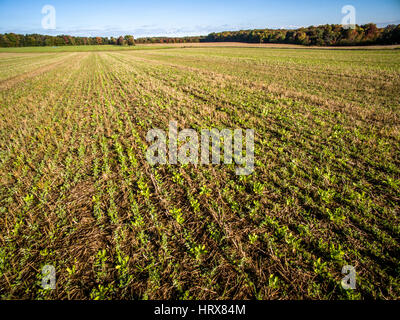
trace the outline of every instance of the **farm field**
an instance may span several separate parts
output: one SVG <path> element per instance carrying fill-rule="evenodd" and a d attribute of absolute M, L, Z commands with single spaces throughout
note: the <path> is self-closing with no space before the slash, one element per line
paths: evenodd
<path fill-rule="evenodd" d="M 0 299 L 392 299 L 400 299 L 400 50 L 345 50 L 200 46 L 187 48 L 85 52 L 0 52 Z M 255 168 L 250 176 L 235 175 L 235 165 L 150 165 L 145 158 L 147 132 L 155 127 L 167 130 L 170 119 L 177 121 L 179 129 L 188 128 L 250 128 L 255 130 Z M 356 290 L 344 290 L 341 285 L 344 265 L 353 265 L 358 273 Z M 57 285 L 55 290 L 41 289 L 42 267 L 52 265 L 56 268 Z"/>
<path fill-rule="evenodd" d="M 66 46 L 47 46 L 25 47 L 16 47 L 8 48 L 0 47 L 0 52 L 9 53 L 50 53 L 73 52 L 81 52 L 116 51 L 144 50 L 152 49 L 156 49 L 174 47 L 171 45 L 153 44 L 151 45 L 123 46 L 111 45 L 88 45 Z"/>
<path fill-rule="evenodd" d="M 273 48 L 282 49 L 286 48 L 291 49 L 304 49 L 308 50 L 312 49 L 323 50 L 375 50 L 400 49 L 400 45 L 371 45 L 367 46 L 331 47 L 306 46 L 295 44 L 254 43 L 224 42 L 200 42 L 198 43 L 164 43 L 142 44 L 138 44 L 134 46 L 104 45 L 97 45 L 55 46 L 16 47 L 0 47 L 0 53 L 50 53 L 73 52 L 91 52 L 114 51 L 148 50 L 159 49 L 182 48 L 212 48 L 217 47 L 222 48 L 226 47 L 245 48 Z"/>

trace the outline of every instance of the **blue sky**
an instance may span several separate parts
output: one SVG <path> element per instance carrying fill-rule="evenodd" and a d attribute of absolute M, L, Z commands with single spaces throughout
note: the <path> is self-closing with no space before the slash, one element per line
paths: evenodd
<path fill-rule="evenodd" d="M 115 0 L 111 1 L 97 0 L 71 0 L 67 1 L 51 0 L 38 1 L 0 0 L 0 33 L 9 32 L 21 33 L 66 34 L 81 36 L 117 36 L 132 33 L 135 37 L 164 35 L 168 36 L 201 35 L 219 31 L 258 28 L 290 28 L 331 23 L 340 24 L 342 17 L 341 8 L 345 5 L 353 5 L 356 9 L 356 24 L 374 22 L 381 26 L 392 23 L 400 25 L 400 0 L 346 0 L 342 1 L 338 0 L 280 0 L 276 1 L 260 0 L 199 0 L 195 1 L 187 0 L 144 0 L 140 1 L 132 0 Z M 56 10 L 56 30 L 45 30 L 40 26 L 43 16 L 41 12 L 42 7 L 47 4 L 54 6 Z"/>

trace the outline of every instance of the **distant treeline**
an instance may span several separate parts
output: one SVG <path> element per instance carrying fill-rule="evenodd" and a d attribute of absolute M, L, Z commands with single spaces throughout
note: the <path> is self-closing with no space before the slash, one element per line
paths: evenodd
<path fill-rule="evenodd" d="M 383 44 L 400 44 L 400 25 L 389 25 L 384 28 L 379 28 L 373 23 L 362 25 L 355 25 L 354 29 L 343 28 L 342 25 L 322 25 L 316 27 L 312 26 L 305 28 L 300 28 L 295 30 L 275 29 L 262 29 L 252 30 L 230 31 L 210 34 L 201 41 L 208 42 L 235 42 L 258 43 L 281 43 L 306 45 L 329 46 L 360 45 Z"/>
<path fill-rule="evenodd" d="M 0 47 L 15 47 L 38 46 L 54 46 L 77 45 L 104 45 L 108 44 L 115 45 L 135 45 L 134 37 L 130 35 L 122 36 L 118 38 L 110 37 L 112 38 L 104 37 L 78 37 L 66 35 L 51 36 L 47 35 L 35 34 L 28 34 L 24 35 L 12 33 L 8 33 L 4 34 L 0 34 Z"/>
<path fill-rule="evenodd" d="M 189 43 L 200 42 L 207 37 L 203 36 L 188 36 L 186 37 L 146 37 L 138 38 L 134 41 L 139 44 L 162 43 Z"/>
<path fill-rule="evenodd" d="M 23 35 L 12 33 L 0 34 L 0 47 L 48 46 L 81 45 L 129 45 L 153 43 L 179 43 L 202 42 L 235 42 L 258 43 L 280 43 L 325 46 L 363 45 L 382 44 L 400 44 L 400 25 L 389 25 L 384 28 L 379 28 L 373 23 L 362 25 L 357 25 L 352 29 L 343 28 L 341 25 L 323 25 L 315 27 L 300 28 L 295 30 L 287 29 L 261 29 L 219 32 L 220 33 L 212 33 L 206 36 L 178 37 L 151 37 L 139 38 L 135 40 L 133 36 L 129 35 L 117 38 L 99 37 L 77 37 L 66 35 L 52 36 L 36 34 L 31 34 Z"/>

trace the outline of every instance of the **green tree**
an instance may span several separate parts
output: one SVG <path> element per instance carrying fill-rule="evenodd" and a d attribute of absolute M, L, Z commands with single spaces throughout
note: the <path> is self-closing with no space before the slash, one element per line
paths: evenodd
<path fill-rule="evenodd" d="M 126 35 L 124 39 L 129 46 L 131 46 L 135 45 L 134 37 L 131 35 Z"/>

